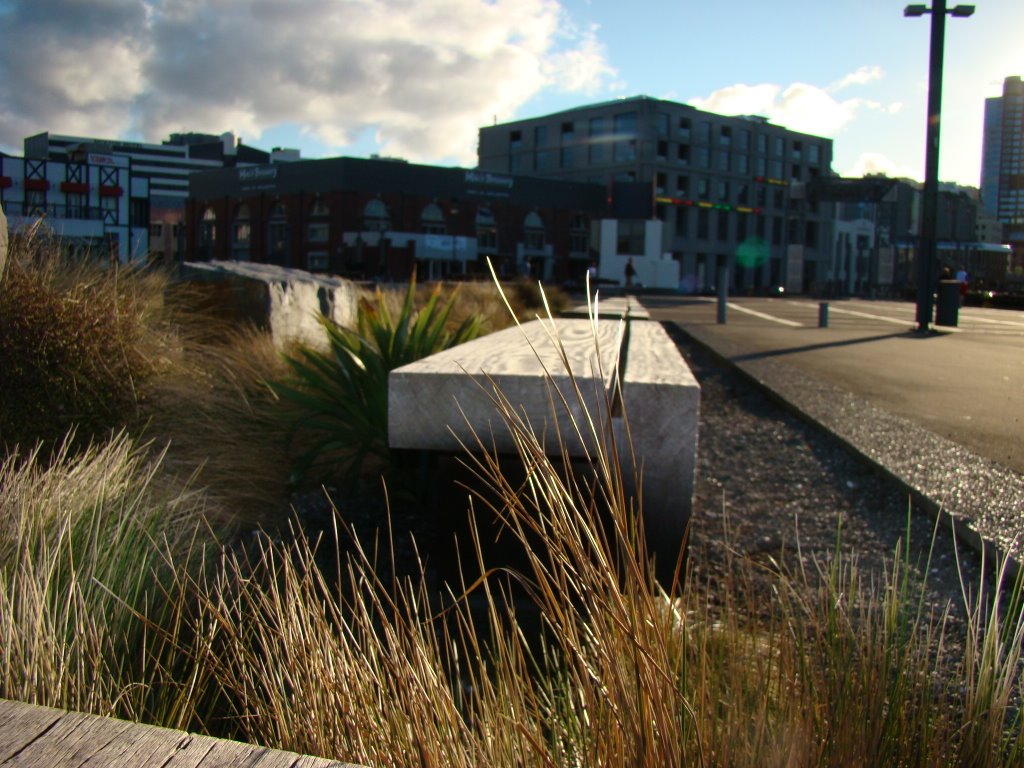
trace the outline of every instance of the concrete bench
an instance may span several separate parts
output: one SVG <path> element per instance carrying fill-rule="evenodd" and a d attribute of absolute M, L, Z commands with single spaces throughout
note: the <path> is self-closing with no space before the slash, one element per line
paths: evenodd
<path fill-rule="evenodd" d="M 492 399 L 495 386 L 528 421 L 549 453 L 559 454 L 564 448 L 572 458 L 594 456 L 594 439 L 586 434 L 578 440 L 574 423 L 583 424 L 584 408 L 593 415 L 604 414 L 614 436 L 630 494 L 640 491 L 646 535 L 657 557 L 659 578 L 669 578 L 683 542 L 692 504 L 699 410 L 699 386 L 674 343 L 660 324 L 645 320 L 539 319 L 483 337 L 392 371 L 389 378 L 389 444 L 393 448 L 456 453 L 476 445 L 476 435 L 500 453 L 515 453 L 515 444 Z M 576 396 L 560 352 L 551 337 L 556 333 L 582 396 Z M 622 394 L 615 393 L 615 371 L 621 371 Z M 628 421 L 633 451 L 625 438 L 623 413 Z M 553 397 L 552 384 L 564 395 L 564 403 Z M 640 489 L 629 482 L 632 477 L 640 477 Z M 608 420 L 608 402 L 615 403 Z"/>

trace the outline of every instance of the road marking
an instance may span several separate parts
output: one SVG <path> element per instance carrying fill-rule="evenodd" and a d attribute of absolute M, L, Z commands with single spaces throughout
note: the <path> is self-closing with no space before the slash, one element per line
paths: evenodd
<path fill-rule="evenodd" d="M 740 305 L 729 302 L 726 306 L 736 310 L 756 317 L 792 327 L 803 327 L 802 323 L 797 322 L 781 318 L 744 307 Z"/>
<path fill-rule="evenodd" d="M 851 315 L 867 319 L 873 319 L 900 325 L 905 327 L 911 322 L 906 319 L 902 319 L 851 310 L 830 305 L 829 312 Z M 816 307 L 817 305 L 805 302 L 791 302 L 803 306 Z"/>

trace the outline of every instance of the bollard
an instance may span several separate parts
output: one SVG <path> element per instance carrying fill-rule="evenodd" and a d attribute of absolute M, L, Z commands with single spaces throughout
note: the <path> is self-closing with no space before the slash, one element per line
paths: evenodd
<path fill-rule="evenodd" d="M 827 328 L 829 323 L 829 306 L 828 302 L 819 302 L 818 325 L 819 328 Z"/>
<path fill-rule="evenodd" d="M 727 282 L 727 276 L 728 274 L 726 266 L 720 266 L 718 270 L 718 303 L 717 324 L 726 324 L 726 314 L 728 289 Z"/>

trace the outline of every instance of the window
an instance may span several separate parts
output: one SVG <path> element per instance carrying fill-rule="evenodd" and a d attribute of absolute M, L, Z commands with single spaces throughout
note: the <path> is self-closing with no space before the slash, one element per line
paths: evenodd
<path fill-rule="evenodd" d="M 820 145 L 816 144 L 810 144 L 808 148 L 808 162 L 812 165 L 820 165 Z"/>
<path fill-rule="evenodd" d="M 373 199 L 366 204 L 363 210 L 363 226 L 366 231 L 377 232 L 387 231 L 390 227 L 390 218 L 388 209 L 381 199 Z"/>
<path fill-rule="evenodd" d="M 657 158 L 658 159 L 663 161 L 667 159 L 668 151 L 668 142 L 664 140 L 657 140 L 656 150 Z"/>
<path fill-rule="evenodd" d="M 814 221 L 807 221 L 805 227 L 805 236 L 804 241 L 806 246 L 813 248 L 818 248 L 818 223 Z"/>
<path fill-rule="evenodd" d="M 571 253 L 584 254 L 588 252 L 589 244 L 587 219 L 581 215 L 577 215 L 572 218 L 570 229 L 570 249 Z"/>
<path fill-rule="evenodd" d="M 287 208 L 283 202 L 278 202 L 272 207 L 268 222 L 267 235 L 268 252 L 271 257 L 282 261 L 289 249 L 290 234 L 288 224 L 288 215 Z"/>
<path fill-rule="evenodd" d="M 212 259 L 213 253 L 217 238 L 217 218 L 214 210 L 208 207 L 204 211 L 201 219 L 200 242 L 200 250 L 207 259 Z"/>
<path fill-rule="evenodd" d="M 784 155 L 784 147 L 785 143 L 783 137 L 775 137 L 773 143 L 773 156 L 780 158 Z"/>
<path fill-rule="evenodd" d="M 757 237 L 762 239 L 762 241 L 765 236 L 766 224 L 766 217 L 759 215 L 756 218 L 756 224 L 755 229 Z"/>
<path fill-rule="evenodd" d="M 717 169 L 723 171 L 729 171 L 729 150 L 718 150 L 717 157 Z"/>
<path fill-rule="evenodd" d="M 655 117 L 655 124 L 657 136 L 662 137 L 667 137 L 669 134 L 670 116 L 666 113 L 657 113 Z"/>
<path fill-rule="evenodd" d="M 709 180 L 706 178 L 702 177 L 697 179 L 697 195 L 700 200 L 707 200 L 710 196 L 710 191 Z"/>
<path fill-rule="evenodd" d="M 725 180 L 718 180 L 716 183 L 716 199 L 720 202 L 729 202 L 729 182 Z"/>
<path fill-rule="evenodd" d="M 497 249 L 497 229 L 495 217 L 491 209 L 486 207 L 481 207 L 477 212 L 475 220 L 476 227 L 478 252 L 485 253 L 495 253 Z"/>
<path fill-rule="evenodd" d="M 76 219 L 84 219 L 88 218 L 88 206 L 87 195 L 84 193 L 73 192 L 65 194 L 65 205 L 67 218 Z"/>
<path fill-rule="evenodd" d="M 676 235 L 680 237 L 688 237 L 690 209 L 685 207 L 678 207 L 676 214 Z"/>
<path fill-rule="evenodd" d="M 627 113 L 621 113 L 614 116 L 614 133 L 620 136 L 635 136 L 637 131 L 637 112 L 629 112 Z"/>
<path fill-rule="evenodd" d="M 710 143 L 710 123 L 706 121 L 700 121 L 697 125 L 697 141 L 706 144 Z"/>
<path fill-rule="evenodd" d="M 783 164 L 782 160 L 772 160 L 770 168 L 770 177 L 777 179 L 781 179 L 783 174 Z"/>
<path fill-rule="evenodd" d="M 737 145 L 740 150 L 747 151 L 750 149 L 750 137 L 751 135 L 749 129 L 740 129 L 738 133 L 738 141 Z"/>
<path fill-rule="evenodd" d="M 748 226 L 749 216 L 745 214 L 738 214 L 736 220 L 736 240 L 740 243 L 744 242 L 748 236 Z"/>
<path fill-rule="evenodd" d="M 699 208 L 697 211 L 697 238 L 703 240 L 707 240 L 709 236 L 709 211 L 705 208 Z"/>
<path fill-rule="evenodd" d="M 307 253 L 307 270 L 312 272 L 315 271 L 324 271 L 328 269 L 329 263 L 328 253 L 325 251 L 311 251 Z"/>
<path fill-rule="evenodd" d="M 689 193 L 689 177 L 684 175 L 677 176 L 676 185 L 676 195 L 682 197 L 687 197 Z"/>
<path fill-rule="evenodd" d="M 728 211 L 717 211 L 717 240 L 720 242 L 724 242 L 728 241 L 729 217 L 730 215 Z"/>
<path fill-rule="evenodd" d="M 745 154 L 738 154 L 734 156 L 735 173 L 736 172 L 744 175 L 749 173 L 749 156 Z"/>
<path fill-rule="evenodd" d="M 755 166 L 756 170 L 755 175 L 760 176 L 766 176 L 766 159 L 763 157 L 757 157 Z"/>
<path fill-rule="evenodd" d="M 745 183 L 741 183 L 738 187 L 737 192 L 737 203 L 741 205 L 749 205 L 749 184 Z"/>
<path fill-rule="evenodd" d="M 691 118 L 683 117 L 679 119 L 678 135 L 681 140 L 690 140 L 692 122 L 691 124 Z"/>
<path fill-rule="evenodd" d="M 765 207 L 767 203 L 767 192 L 766 188 L 762 186 L 758 186 L 756 189 L 756 205 L 759 207 Z"/>
<path fill-rule="evenodd" d="M 248 206 L 242 204 L 237 208 L 231 230 L 232 234 L 232 259 L 239 260 L 248 260 L 250 252 L 251 234 L 250 212 Z"/>
<path fill-rule="evenodd" d="M 726 147 L 731 146 L 732 140 L 732 128 L 729 126 L 722 126 L 719 131 L 719 144 Z"/>
<path fill-rule="evenodd" d="M 802 158 L 803 145 L 801 141 L 793 140 L 791 147 L 791 160 L 796 163 L 801 162 Z"/>
<path fill-rule="evenodd" d="M 574 123 L 570 121 L 561 123 L 561 136 L 562 142 L 566 142 L 571 141 L 574 137 Z"/>
<path fill-rule="evenodd" d="M 615 142 L 613 146 L 613 159 L 618 162 L 627 162 L 636 160 L 636 140 L 621 140 Z"/>
<path fill-rule="evenodd" d="M 554 149 L 536 151 L 535 156 L 535 169 L 539 171 L 546 170 L 553 170 L 556 166 L 556 160 L 559 156 Z"/>
<path fill-rule="evenodd" d="M 509 149 L 514 151 L 522 148 L 522 134 L 520 130 L 512 130 L 509 135 Z"/>
<path fill-rule="evenodd" d="M 690 146 L 687 144 L 679 144 L 678 149 L 677 155 L 679 161 L 684 164 L 688 164 L 690 160 Z"/>
<path fill-rule="evenodd" d="M 642 220 L 619 220 L 617 230 L 616 253 L 620 255 L 643 255 L 645 251 L 645 238 L 646 222 Z"/>
<path fill-rule="evenodd" d="M 605 162 L 605 145 L 603 137 L 605 133 L 605 120 L 601 117 L 590 118 L 588 126 L 589 138 L 588 155 L 590 164 Z"/>
<path fill-rule="evenodd" d="M 757 140 L 758 152 L 762 154 L 767 154 L 767 134 L 757 134 Z"/>
<path fill-rule="evenodd" d="M 800 244 L 800 222 L 796 219 L 789 219 L 787 223 L 787 229 L 788 243 L 793 244 Z"/>
<path fill-rule="evenodd" d="M 525 217 L 524 224 L 525 246 L 527 250 L 536 251 L 543 250 L 546 242 L 544 226 L 542 219 L 536 212 L 531 212 Z"/>
<path fill-rule="evenodd" d="M 307 227 L 307 242 L 327 242 L 329 235 L 329 224 L 325 222 L 310 222 Z"/>
<path fill-rule="evenodd" d="M 776 189 L 773 194 L 773 205 L 776 209 L 780 209 L 784 207 L 784 201 L 785 197 L 784 193 L 782 189 Z"/>
<path fill-rule="evenodd" d="M 543 125 L 534 128 L 534 143 L 535 147 L 539 147 L 547 145 L 548 141 L 548 127 Z"/>
<path fill-rule="evenodd" d="M 148 226 L 150 219 L 150 202 L 148 198 L 136 197 L 131 197 L 129 203 L 129 213 L 130 221 L 133 226 L 139 226 L 143 225 Z"/>
<path fill-rule="evenodd" d="M 329 216 L 329 208 L 324 198 L 316 197 L 311 204 L 309 212 L 310 217 L 315 218 L 325 217 Z"/>
<path fill-rule="evenodd" d="M 710 168 L 710 148 L 698 146 L 696 149 L 696 165 L 701 168 Z"/>
<path fill-rule="evenodd" d="M 425 206 L 421 214 L 421 231 L 427 234 L 445 234 L 447 230 L 443 213 L 439 205 L 435 203 L 431 203 Z"/>
<path fill-rule="evenodd" d="M 568 147 L 562 147 L 560 151 L 560 166 L 563 168 L 573 168 L 577 163 L 577 147 L 572 146 Z"/>
<path fill-rule="evenodd" d="M 663 195 L 665 194 L 667 183 L 667 178 L 665 173 L 659 172 L 656 174 L 655 189 L 656 194 Z"/>
<path fill-rule="evenodd" d="M 772 245 L 782 245 L 782 239 L 783 219 L 780 217 L 773 217 L 772 226 Z"/>

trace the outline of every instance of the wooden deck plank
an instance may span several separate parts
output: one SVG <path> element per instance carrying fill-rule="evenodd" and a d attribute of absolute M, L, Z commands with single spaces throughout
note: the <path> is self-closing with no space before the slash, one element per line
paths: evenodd
<path fill-rule="evenodd" d="M 28 706 L 0 699 L 0 763 L 7 761 L 42 735 L 60 719 L 63 713 L 49 708 Z"/>
<path fill-rule="evenodd" d="M 127 722 L 74 713 L 66 713 L 40 737 L 34 740 L 23 749 L 1 764 L 6 768 L 16 768 L 20 766 L 59 766 L 63 768 L 80 768 L 94 755 L 116 739 L 122 738 L 131 725 Z"/>
<path fill-rule="evenodd" d="M 360 768 L 352 764 L 287 752 L 170 729 L 8 701 L 0 700 L 0 768 Z"/>

